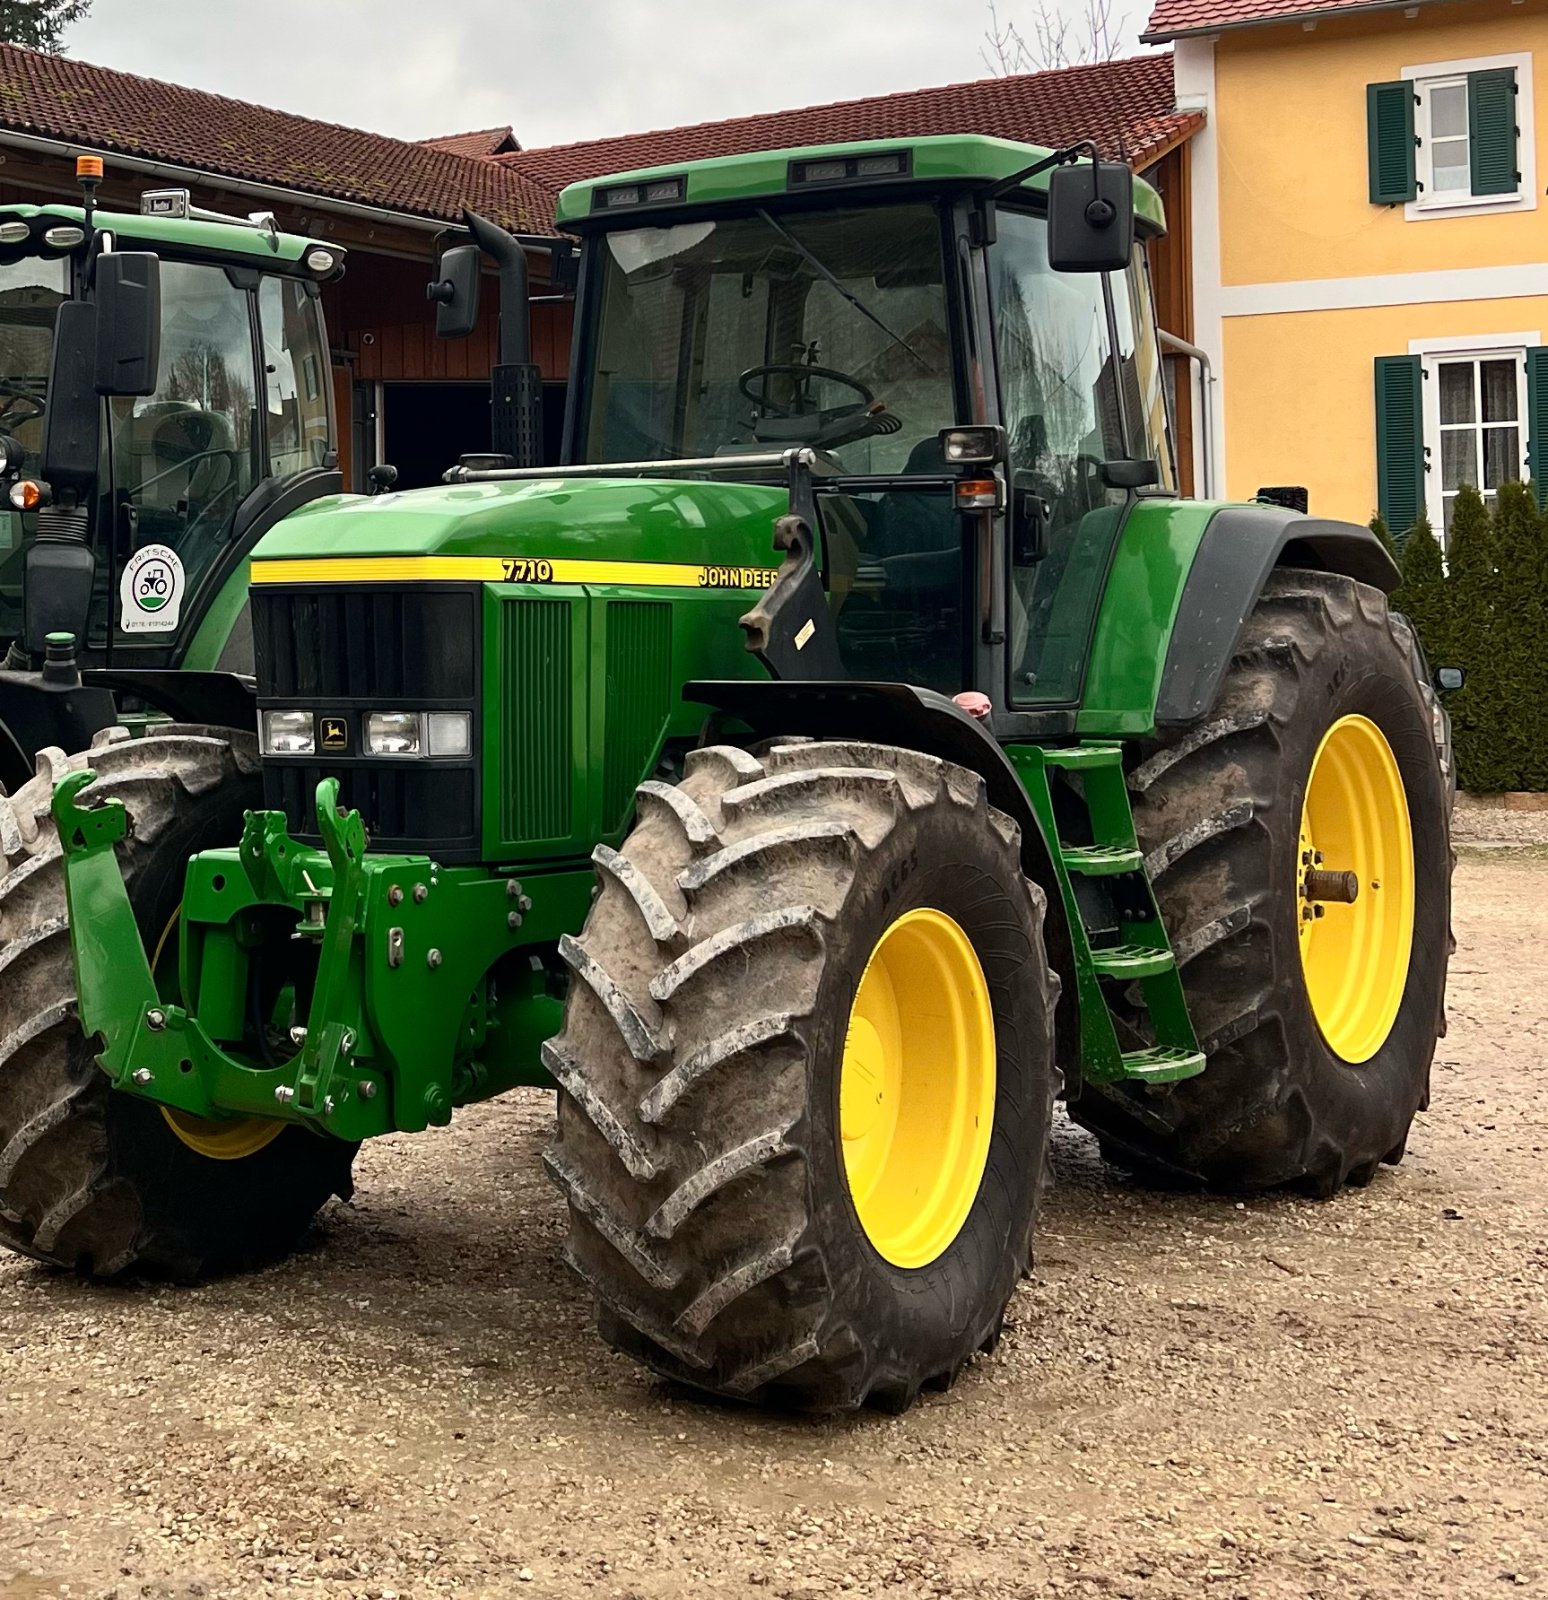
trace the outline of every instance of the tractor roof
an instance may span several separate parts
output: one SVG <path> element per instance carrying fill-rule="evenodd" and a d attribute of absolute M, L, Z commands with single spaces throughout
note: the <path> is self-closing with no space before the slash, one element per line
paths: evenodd
<path fill-rule="evenodd" d="M 1044 147 L 981 135 L 969 134 L 861 141 L 756 152 L 650 167 L 572 183 L 561 192 L 557 207 L 558 226 L 571 229 L 601 222 L 615 224 L 636 214 L 635 207 L 601 207 L 602 191 L 655 180 L 683 179 L 682 197 L 671 203 L 640 205 L 637 212 L 646 216 L 679 208 L 807 194 L 862 195 L 873 202 L 895 185 L 906 191 L 923 182 L 944 185 L 990 182 L 1010 176 L 1051 153 Z M 877 157 L 906 151 L 906 158 L 897 174 L 848 178 L 841 183 L 802 182 L 796 176 L 803 166 L 850 157 Z M 1135 177 L 1136 213 L 1160 231 L 1166 223 L 1160 197 L 1147 182 Z M 1046 191 L 1046 171 L 1023 184 L 1025 191 Z"/>
<path fill-rule="evenodd" d="M 256 263 L 296 263 L 313 247 L 324 249 L 338 262 L 346 253 L 340 244 L 251 226 L 235 219 L 227 221 L 145 215 L 99 207 L 94 211 L 94 228 L 111 232 L 121 240 L 199 252 L 218 252 L 225 255 L 253 256 Z M 59 204 L 46 205 L 0 204 L 0 219 L 30 220 L 41 217 L 79 224 L 84 221 L 84 210 L 78 206 Z"/>

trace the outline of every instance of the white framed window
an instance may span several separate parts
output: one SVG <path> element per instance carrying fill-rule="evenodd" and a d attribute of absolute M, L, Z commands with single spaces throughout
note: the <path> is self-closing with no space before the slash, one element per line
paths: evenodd
<path fill-rule="evenodd" d="M 1449 532 L 1457 492 L 1465 483 L 1476 487 L 1487 504 L 1492 502 L 1501 484 L 1528 477 L 1526 350 L 1541 343 L 1538 333 L 1490 335 L 1468 341 L 1420 340 L 1410 342 L 1409 354 L 1421 356 L 1423 373 L 1424 440 L 1426 447 L 1425 499 L 1428 517 L 1443 545 Z"/>
<path fill-rule="evenodd" d="M 1417 197 L 1404 206 L 1407 221 L 1532 210 L 1537 206 L 1531 52 L 1434 62 L 1401 69 L 1401 78 L 1413 83 Z M 1508 192 L 1474 193 L 1474 137 L 1482 121 L 1485 135 L 1483 149 L 1493 150 L 1498 163 L 1500 128 L 1494 125 L 1504 113 L 1501 96 L 1485 96 L 1474 106 L 1481 77 L 1513 72 L 1514 92 L 1507 101 L 1513 113 L 1516 181 Z"/>

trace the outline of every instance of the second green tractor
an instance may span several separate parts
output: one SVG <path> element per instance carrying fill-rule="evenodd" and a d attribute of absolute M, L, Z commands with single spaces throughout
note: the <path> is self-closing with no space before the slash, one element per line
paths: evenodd
<path fill-rule="evenodd" d="M 603 1338 L 674 1380 L 746 1401 L 822 1409 L 903 1406 L 992 1346 L 1033 1244 L 1056 1099 L 1133 1173 L 1238 1192 L 1288 1185 L 1326 1196 L 1401 1158 L 1441 1029 L 1449 928 L 1448 727 L 1407 626 L 1386 603 L 1398 574 L 1369 530 L 1282 507 L 1181 499 L 1144 251 L 1165 226 L 1155 194 L 1087 149 L 1056 152 L 965 135 L 765 153 L 626 174 L 566 190 L 558 224 L 581 241 L 565 465 L 535 466 L 521 250 L 481 221 L 444 255 L 432 291 L 447 335 L 473 326 L 481 250 L 500 265 L 503 321 L 493 455 L 463 458 L 434 490 L 311 499 L 264 534 L 250 568 L 256 682 L 242 727 L 162 723 L 49 767 L 0 806 L 0 1240 L 75 1271 L 194 1278 L 275 1257 L 349 1179 L 362 1140 L 454 1121 L 459 1107 L 528 1085 L 559 1091 L 547 1169 L 569 1208 L 568 1260 L 598 1302 Z"/>

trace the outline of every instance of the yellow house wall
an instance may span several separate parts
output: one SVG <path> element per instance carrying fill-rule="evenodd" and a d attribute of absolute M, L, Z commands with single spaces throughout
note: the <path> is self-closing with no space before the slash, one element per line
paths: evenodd
<path fill-rule="evenodd" d="M 1465 3 L 1422 6 L 1411 20 L 1398 11 L 1320 20 L 1309 34 L 1298 24 L 1223 33 L 1216 44 L 1214 129 L 1219 147 L 1221 282 L 1236 285 L 1548 261 L 1548 203 L 1541 198 L 1548 167 L 1548 0 L 1469 0 Z M 1405 221 L 1403 206 L 1373 206 L 1368 198 L 1365 85 L 1398 78 L 1403 68 L 1438 61 L 1532 51 L 1539 209 L 1509 214 Z"/>
<path fill-rule="evenodd" d="M 1226 460 L 1227 495 L 1246 498 L 1264 485 L 1306 484 L 1313 514 L 1364 522 L 1375 512 L 1377 499 L 1373 359 L 1379 355 L 1408 354 L 1409 340 L 1454 339 L 1461 345 L 1474 336 L 1536 332 L 1548 344 L 1548 296 L 1226 318 L 1224 325 L 1225 369 L 1229 408 Z"/>

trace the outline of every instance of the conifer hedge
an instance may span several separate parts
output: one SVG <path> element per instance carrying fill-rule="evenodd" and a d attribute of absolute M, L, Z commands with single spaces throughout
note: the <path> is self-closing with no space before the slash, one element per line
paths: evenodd
<path fill-rule="evenodd" d="M 1446 697 L 1452 719 L 1460 787 L 1477 792 L 1548 790 L 1548 522 L 1529 488 L 1516 482 L 1500 487 L 1491 511 L 1474 488 L 1465 487 L 1457 494 L 1446 555 L 1424 516 L 1396 540 L 1402 582 L 1390 602 L 1413 623 L 1431 667 L 1460 666 L 1467 674 L 1464 689 Z"/>

